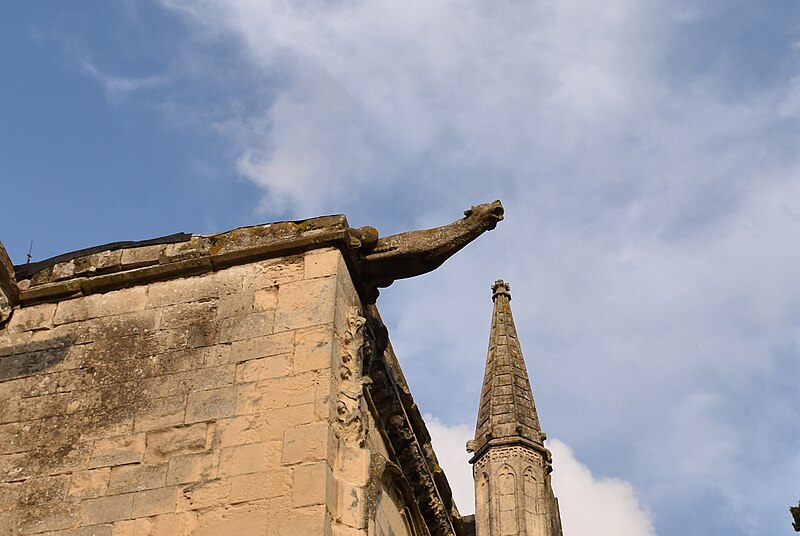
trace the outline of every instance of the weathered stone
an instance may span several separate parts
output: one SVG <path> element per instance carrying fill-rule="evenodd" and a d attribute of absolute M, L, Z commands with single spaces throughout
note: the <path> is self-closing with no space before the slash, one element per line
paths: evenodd
<path fill-rule="evenodd" d="M 226 387 L 207 391 L 195 392 L 190 393 L 187 401 L 186 416 L 185 420 L 186 424 L 234 416 L 236 405 L 236 389 L 233 387 Z"/>
<path fill-rule="evenodd" d="M 140 491 L 163 487 L 166 481 L 167 465 L 165 462 L 157 465 L 135 464 L 120 466 L 112 468 L 107 492 L 110 494 L 118 494 L 136 491 Z"/>
<path fill-rule="evenodd" d="M 326 461 L 310 464 L 306 464 L 293 467 L 292 503 L 294 506 L 327 505 L 329 509 L 334 510 L 335 499 L 334 480 L 332 471 Z M 317 485 L 307 485 L 311 482 Z"/>
<path fill-rule="evenodd" d="M 266 471 L 269 467 L 269 462 L 271 455 L 279 444 L 276 442 L 264 442 L 227 447 L 222 449 L 220 457 L 219 472 L 220 477 L 225 477 L 243 474 Z"/>
<path fill-rule="evenodd" d="M 142 462 L 144 457 L 146 445 L 145 440 L 145 434 L 141 433 L 131 436 L 123 436 L 113 437 L 96 441 L 93 449 L 89 466 L 92 468 Z"/>
<path fill-rule="evenodd" d="M 160 245 L 141 247 L 122 250 L 120 263 L 122 268 L 127 269 L 137 268 L 142 266 L 146 266 L 158 263 L 161 254 L 165 247 Z"/>
<path fill-rule="evenodd" d="M 220 335 L 220 342 L 227 343 L 272 334 L 275 316 L 273 311 L 267 311 L 265 312 L 258 312 L 230 318 L 226 318 L 223 322 Z"/>
<path fill-rule="evenodd" d="M 236 378 L 236 383 L 242 383 L 255 382 L 282 376 L 290 370 L 291 366 L 291 354 L 280 354 L 278 355 L 245 361 L 237 365 Z"/>
<path fill-rule="evenodd" d="M 146 434 L 146 449 L 145 460 L 152 463 L 168 459 L 172 456 L 196 452 L 204 450 L 206 444 L 207 426 L 204 422 L 188 426 L 167 428 L 163 430 L 154 431 Z"/>
<path fill-rule="evenodd" d="M 285 431 L 282 454 L 282 464 L 289 465 L 305 462 L 319 461 L 328 459 L 330 449 L 333 443 L 332 432 L 327 423 L 313 423 L 294 427 Z"/>
<path fill-rule="evenodd" d="M 216 478 L 219 461 L 219 453 L 199 453 L 195 454 L 190 454 L 170 457 L 166 481 L 167 485 L 183 484 L 193 482 L 198 482 L 212 480 Z"/>
<path fill-rule="evenodd" d="M 332 321 L 332 315 L 334 308 L 336 281 L 335 277 L 328 277 L 285 284 L 280 286 L 278 297 L 278 306 L 275 313 L 274 332 L 279 332 L 292 329 L 296 329 L 329 323 Z"/>
<path fill-rule="evenodd" d="M 178 488 L 160 488 L 139 492 L 133 494 L 133 501 L 131 511 L 131 516 L 135 518 L 140 518 L 175 512 Z"/>
<path fill-rule="evenodd" d="M 81 519 L 84 524 L 91 525 L 106 523 L 120 520 L 129 519 L 132 511 L 134 494 L 130 494 L 116 495 L 86 500 L 81 502 Z"/>
<path fill-rule="evenodd" d="M 102 468 L 80 471 L 78 471 L 72 474 L 70 484 L 69 495 L 79 499 L 94 498 L 105 495 L 108 488 L 111 470 L 108 466 Z"/>
<path fill-rule="evenodd" d="M 230 502 L 235 503 L 282 496 L 289 494 L 291 489 L 291 483 L 289 479 L 289 472 L 285 470 L 278 470 L 276 471 L 251 473 L 234 476 L 231 480 L 232 485 L 231 489 Z M 305 487 L 316 488 L 314 485 L 309 485 L 311 481 L 306 481 Z"/>

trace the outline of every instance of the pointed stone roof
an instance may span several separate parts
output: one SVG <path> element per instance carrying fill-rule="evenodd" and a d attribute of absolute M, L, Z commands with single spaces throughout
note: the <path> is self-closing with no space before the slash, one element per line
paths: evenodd
<path fill-rule="evenodd" d="M 510 305 L 510 285 L 498 279 L 492 287 L 494 304 L 485 373 L 474 441 L 469 445 L 474 453 L 473 461 L 478 459 L 491 445 L 525 444 L 537 450 L 544 451 L 544 435 L 541 431 L 530 384 Z"/>

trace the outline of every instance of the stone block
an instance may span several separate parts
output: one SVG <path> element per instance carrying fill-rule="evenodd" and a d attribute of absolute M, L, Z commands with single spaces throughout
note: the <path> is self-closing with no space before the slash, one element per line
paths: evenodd
<path fill-rule="evenodd" d="M 170 459 L 169 464 L 166 481 L 167 485 L 183 484 L 211 480 L 217 478 L 217 470 L 219 463 L 219 452 L 212 453 L 200 453 L 177 456 Z"/>
<path fill-rule="evenodd" d="M 195 392 L 190 393 L 187 400 L 187 404 L 185 421 L 187 424 L 202 421 L 213 420 L 221 418 L 233 416 L 236 408 L 236 387 L 226 387 L 207 391 Z"/>
<path fill-rule="evenodd" d="M 204 361 L 202 366 L 209 367 L 222 365 L 228 363 L 231 349 L 231 345 L 225 344 L 220 344 L 205 348 L 202 351 Z"/>
<path fill-rule="evenodd" d="M 250 473 L 263 472 L 270 468 L 270 460 L 274 458 L 274 451 L 280 447 L 279 442 L 270 441 L 272 442 L 254 443 L 223 448 L 220 455 L 219 474 L 221 478 Z"/>
<path fill-rule="evenodd" d="M 245 283 L 251 285 L 257 289 L 277 286 L 281 284 L 303 280 L 304 274 L 303 255 L 294 256 L 265 261 L 258 264 L 256 272 L 250 281 L 246 280 Z"/>
<path fill-rule="evenodd" d="M 279 289 L 278 304 L 275 315 L 274 332 L 296 329 L 318 325 L 333 323 L 336 285 L 336 277 L 326 277 L 317 279 L 307 280 L 281 285 Z"/>
<path fill-rule="evenodd" d="M 118 494 L 137 491 L 142 491 L 162 487 L 165 485 L 167 470 L 167 463 L 162 463 L 157 465 L 136 464 L 114 467 L 111 471 L 108 489 L 108 494 Z"/>
<path fill-rule="evenodd" d="M 298 373 L 314 370 L 331 368 L 338 357 L 334 355 L 334 346 L 333 331 L 330 326 L 318 326 L 297 331 L 295 335 L 295 347 L 293 367 L 293 372 Z"/>
<path fill-rule="evenodd" d="M 16 422 L 0 425 L 0 454 L 10 454 L 23 452 L 31 450 L 36 446 L 40 428 L 40 423 L 36 421 L 31 422 L 26 421 L 22 422 Z"/>
<path fill-rule="evenodd" d="M 312 404 L 316 401 L 318 386 L 324 378 L 324 374 L 312 372 L 307 373 L 270 379 L 258 382 L 258 387 L 262 394 L 259 404 L 258 410 L 268 413 L 273 409 L 306 404 Z"/>
<path fill-rule="evenodd" d="M 222 448 L 244 444 L 261 442 L 267 439 L 265 432 L 265 418 L 259 415 L 243 415 L 225 419 L 221 419 L 210 425 L 210 429 L 211 443 L 216 447 Z"/>
<path fill-rule="evenodd" d="M 142 462 L 144 458 L 146 448 L 144 432 L 133 435 L 126 435 L 100 439 L 95 442 L 92 452 L 89 464 L 89 468 L 119 465 Z"/>
<path fill-rule="evenodd" d="M 253 312 L 255 297 L 253 292 L 244 292 L 234 294 L 221 296 L 219 300 L 217 312 L 217 318 L 222 319 L 245 316 Z"/>
<path fill-rule="evenodd" d="M 148 432 L 146 436 L 146 449 L 145 460 L 151 463 L 166 460 L 173 456 L 196 452 L 204 450 L 206 445 L 207 426 L 204 422 L 187 426 L 175 427 Z"/>
<path fill-rule="evenodd" d="M 264 428 L 266 436 L 281 438 L 285 430 L 304 424 L 309 424 L 318 421 L 313 404 L 304 404 L 297 406 L 292 406 L 274 409 L 269 410 L 268 417 L 265 421 Z"/>
<path fill-rule="evenodd" d="M 6 329 L 11 333 L 29 331 L 48 330 L 53 327 L 53 319 L 56 308 L 56 304 L 41 304 L 28 307 L 22 307 L 15 310 Z"/>
<path fill-rule="evenodd" d="M 138 409 L 134 418 L 134 430 L 138 432 L 144 432 L 167 427 L 180 425 L 184 423 L 186 396 L 182 394 L 168 397 L 145 400 L 142 406 Z"/>
<path fill-rule="evenodd" d="M 224 270 L 217 274 L 209 274 L 200 276 L 174 279 L 164 282 L 149 285 L 147 307 L 154 308 L 181 303 L 217 299 L 222 296 L 241 292 L 243 276 L 234 277 L 216 276 L 226 271 Z"/>
<path fill-rule="evenodd" d="M 183 512 L 181 513 L 169 513 L 136 520 L 133 536 L 190 536 L 194 535 L 197 529 L 196 513 L 192 512 Z"/>
<path fill-rule="evenodd" d="M 162 317 L 160 326 L 162 329 L 181 328 L 200 322 L 210 322 L 216 318 L 218 305 L 216 300 L 209 300 L 209 301 L 182 303 L 166 306 L 162 308 Z"/>
<path fill-rule="evenodd" d="M 277 308 L 278 298 L 278 287 L 271 287 L 269 288 L 261 289 L 255 292 L 253 298 L 253 312 L 266 311 L 273 311 Z"/>
<path fill-rule="evenodd" d="M 23 507 L 42 508 L 52 503 L 66 503 L 65 499 L 69 486 L 70 477 L 67 475 L 60 475 L 58 476 L 53 476 L 33 478 L 29 479 L 22 483 L 19 495 L 19 506 Z"/>
<path fill-rule="evenodd" d="M 229 499 L 231 487 L 231 483 L 229 479 L 223 480 L 214 480 L 200 483 L 184 487 L 178 502 L 178 511 L 185 511 L 202 509 L 212 507 L 217 507 L 229 504 Z"/>
<path fill-rule="evenodd" d="M 57 393 L 48 395 L 26 398 L 19 401 L 19 411 L 22 418 L 29 420 L 40 419 L 56 415 L 63 415 L 66 411 L 67 405 L 69 398 L 69 393 Z"/>
<path fill-rule="evenodd" d="M 94 263 L 97 271 L 113 271 L 117 269 L 121 266 L 121 259 L 123 250 L 116 250 L 112 251 L 106 251 L 96 254 Z"/>
<path fill-rule="evenodd" d="M 53 320 L 55 326 L 82 321 L 98 317 L 117 315 L 129 312 L 140 311 L 145 308 L 147 287 L 141 286 L 99 294 L 96 294 L 59 302 Z"/>
<path fill-rule="evenodd" d="M 80 507 L 82 524 L 87 525 L 102 524 L 131 518 L 134 494 L 124 494 L 91 499 L 82 501 Z"/>
<path fill-rule="evenodd" d="M 126 520 L 122 521 L 118 521 L 112 524 L 112 536 L 134 536 L 134 528 L 135 522 L 132 520 Z"/>
<path fill-rule="evenodd" d="M 276 471 L 252 473 L 235 476 L 231 478 L 231 494 L 230 499 L 231 503 L 235 503 L 282 496 L 290 494 L 291 490 L 290 472 L 285 470 L 276 470 Z"/>
<path fill-rule="evenodd" d="M 282 376 L 288 373 L 291 366 L 291 354 L 280 354 L 272 356 L 246 361 L 238 364 L 236 371 L 236 383 L 249 383 Z"/>
<path fill-rule="evenodd" d="M 141 382 L 142 391 L 153 393 L 163 397 L 185 394 L 191 392 L 204 391 L 218 388 L 228 385 L 233 385 L 235 380 L 235 365 L 231 364 L 175 373 L 163 376 L 147 378 Z"/>
<path fill-rule="evenodd" d="M 265 504 L 266 500 L 259 503 L 249 503 L 236 505 L 223 509 L 213 509 L 201 513 L 197 522 L 198 529 L 195 536 L 262 535 L 268 534 L 269 527 L 270 513 Z M 301 536 L 300 532 L 295 536 Z"/>
<path fill-rule="evenodd" d="M 45 533 L 49 531 L 57 531 L 57 533 L 61 533 L 63 529 L 68 529 L 76 526 L 79 521 L 79 512 L 77 504 L 73 503 L 62 502 L 55 502 L 39 503 L 35 506 L 27 508 L 21 510 L 20 520 L 18 528 L 18 534 L 24 535 Z"/>
<path fill-rule="evenodd" d="M 20 420 L 20 400 L 11 400 L 5 399 L 5 403 L 0 408 L 0 424 L 3 424 L 18 421 Z"/>
<path fill-rule="evenodd" d="M 152 489 L 151 490 L 134 493 L 131 514 L 133 518 L 146 517 L 175 512 L 176 508 L 177 488 L 172 487 L 168 488 Z"/>
<path fill-rule="evenodd" d="M 5 484 L 0 484 L 0 512 L 4 512 L 16 508 L 17 502 L 19 498 L 22 487 L 22 483 L 7 483 Z"/>
<path fill-rule="evenodd" d="M 167 246 L 164 245 L 152 245 L 123 249 L 120 261 L 121 267 L 126 270 L 151 265 L 158 264 L 161 254 Z"/>
<path fill-rule="evenodd" d="M 331 447 L 333 443 L 332 431 L 328 422 L 319 422 L 294 427 L 285 431 L 282 452 L 282 464 L 289 465 L 307 462 L 325 461 L 331 458 Z"/>
<path fill-rule="evenodd" d="M 96 469 L 77 471 L 72 474 L 68 494 L 78 499 L 96 498 L 105 495 L 108 487 L 111 470 L 109 467 L 105 467 Z"/>
<path fill-rule="evenodd" d="M 256 383 L 251 383 L 249 384 L 236 385 L 236 400 L 235 415 L 240 416 L 254 414 L 261 402 L 262 394 Z"/>
<path fill-rule="evenodd" d="M 220 337 L 220 342 L 226 343 L 268 335 L 273 332 L 274 316 L 274 311 L 263 311 L 227 318 L 222 321 Z"/>
<path fill-rule="evenodd" d="M 331 249 L 313 250 L 304 254 L 304 279 L 310 279 L 335 275 L 340 271 L 343 264 L 343 259 L 341 254 L 336 248 L 329 248 Z"/>
<path fill-rule="evenodd" d="M 291 487 L 292 506 L 307 506 L 320 504 L 328 506 L 329 510 L 333 511 L 335 493 L 334 488 L 334 480 L 331 470 L 326 461 L 292 467 L 293 483 Z"/>
<path fill-rule="evenodd" d="M 28 478 L 36 475 L 40 464 L 35 463 L 31 463 L 31 457 L 27 454 L 16 453 L 12 454 L 0 455 L 0 482 L 14 482 Z"/>
<path fill-rule="evenodd" d="M 51 281 L 59 281 L 63 280 L 68 279 L 74 276 L 76 271 L 76 267 L 73 259 L 68 261 L 62 262 L 53 265 L 51 275 Z"/>
<path fill-rule="evenodd" d="M 230 357 L 231 362 L 238 362 L 281 354 L 290 353 L 294 350 L 294 331 L 287 331 L 278 334 L 256 337 L 235 342 L 231 344 Z"/>
<path fill-rule="evenodd" d="M 17 529 L 20 523 L 20 511 L 16 511 L 0 512 L 0 536 L 17 536 L 19 533 Z"/>
<path fill-rule="evenodd" d="M 307 506 L 309 507 L 294 508 L 286 515 L 278 519 L 277 531 L 275 532 L 276 536 L 296 536 L 300 535 L 331 536 L 330 520 L 324 506 Z"/>

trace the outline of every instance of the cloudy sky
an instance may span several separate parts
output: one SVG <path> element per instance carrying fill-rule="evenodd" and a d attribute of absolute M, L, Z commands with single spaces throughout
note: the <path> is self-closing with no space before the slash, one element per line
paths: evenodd
<path fill-rule="evenodd" d="M 451 222 L 472 204 L 502 198 L 507 219 L 431 275 L 395 283 L 378 300 L 416 399 L 428 419 L 462 512 L 472 512 L 469 466 L 463 447 L 474 426 L 491 311 L 490 284 L 499 277 L 511 282 L 514 312 L 543 425 L 554 453 L 554 480 L 567 536 L 792 535 L 788 506 L 800 498 L 800 52 L 799 0 L 497 0 L 489 3 L 470 0 L 133 0 L 70 2 L 40 0 L 0 4 L 0 237 L 17 264 L 23 262 L 33 240 L 33 260 L 110 241 L 148 238 L 177 232 L 212 233 L 243 225 L 345 212 L 353 226 L 374 225 L 383 235 Z"/>

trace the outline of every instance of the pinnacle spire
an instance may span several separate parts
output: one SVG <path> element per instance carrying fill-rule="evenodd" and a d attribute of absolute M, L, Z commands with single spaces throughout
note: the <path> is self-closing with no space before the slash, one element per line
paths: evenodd
<path fill-rule="evenodd" d="M 477 460 L 489 446 L 505 444 L 523 444 L 544 452 L 544 435 L 541 431 L 527 372 L 510 307 L 510 285 L 499 279 L 492 286 L 493 311 L 484 379 L 474 441 L 469 444 L 474 453 L 473 460 Z"/>

